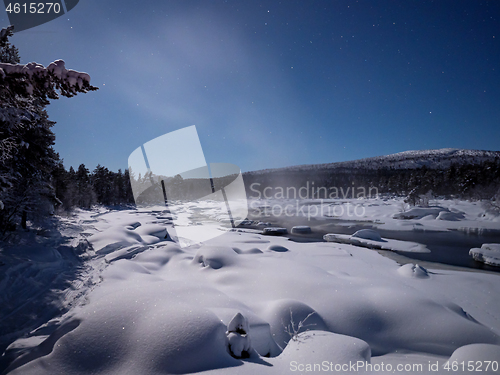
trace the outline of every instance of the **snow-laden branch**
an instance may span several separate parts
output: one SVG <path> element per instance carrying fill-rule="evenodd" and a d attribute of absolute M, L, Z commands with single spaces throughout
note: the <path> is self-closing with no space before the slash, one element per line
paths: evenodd
<path fill-rule="evenodd" d="M 10 76 L 16 78 L 22 78 L 25 83 L 25 90 L 28 95 L 33 95 L 35 92 L 44 93 L 50 98 L 58 97 L 55 89 L 65 96 L 73 96 L 80 92 L 92 91 L 98 89 L 90 85 L 90 78 L 89 74 L 65 68 L 65 62 L 62 60 L 57 60 L 45 67 L 40 64 L 33 62 L 24 65 L 18 64 L 0 63 L 0 81 L 6 80 Z"/>

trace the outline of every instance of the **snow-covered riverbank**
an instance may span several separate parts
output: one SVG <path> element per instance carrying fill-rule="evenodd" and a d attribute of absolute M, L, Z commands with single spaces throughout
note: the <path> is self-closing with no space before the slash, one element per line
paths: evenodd
<path fill-rule="evenodd" d="M 68 221 L 77 229 L 69 243 L 74 247 L 80 246 L 78 258 L 85 273 L 66 278 L 71 281 L 52 301 L 66 306 L 60 310 L 63 314 L 10 346 L 10 354 L 25 353 L 12 361 L 7 372 L 14 374 L 158 374 L 203 371 L 216 374 L 266 374 L 305 373 L 308 364 L 330 365 L 328 372 L 347 373 L 340 366 L 353 362 L 391 365 L 394 371 L 399 364 L 423 365 L 422 371 L 416 366 L 414 373 L 437 373 L 428 366 L 436 364 L 440 369 L 451 356 L 452 360 L 498 360 L 500 356 L 500 299 L 499 276 L 494 274 L 427 269 L 414 265 L 402 266 L 372 250 L 344 243 L 297 243 L 282 237 L 265 236 L 254 230 L 229 231 L 203 244 L 182 248 L 177 245 L 169 213 L 159 208 L 155 211 L 127 210 L 107 212 L 80 212 Z M 228 323 L 239 312 L 248 322 L 248 336 L 251 347 L 249 359 L 232 358 L 228 349 Z M 47 248 L 39 259 L 31 252 L 23 261 L 38 265 L 39 272 L 22 277 L 44 283 L 42 265 L 55 263 L 42 255 L 51 253 Z M 3 289 L 13 295 L 22 290 L 2 278 Z M 15 316 L 25 320 L 29 313 L 19 302 Z M 36 296 L 26 295 L 26 301 L 39 301 Z M 0 267 L 3 273 L 13 265 L 7 263 Z M 488 357 L 478 359 L 478 351 Z M 77 298 L 68 291 L 75 291 L 81 297 Z M 385 373 L 372 368 L 372 373 Z M 305 326 L 298 331 L 300 321 Z"/>

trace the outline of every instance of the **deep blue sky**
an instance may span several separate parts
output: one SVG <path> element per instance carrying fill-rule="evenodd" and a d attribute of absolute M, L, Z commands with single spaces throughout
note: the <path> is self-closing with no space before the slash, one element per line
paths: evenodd
<path fill-rule="evenodd" d="M 424 1 L 313 1 L 209 1 L 151 1 L 82 0 L 69 14 L 38 27 L 17 33 L 11 40 L 20 50 L 23 63 L 34 61 L 46 65 L 57 59 L 65 59 L 67 68 L 88 72 L 99 91 L 53 102 L 48 109 L 50 118 L 55 121 L 56 147 L 67 167 L 85 163 L 91 170 L 99 163 L 113 170 L 127 168 L 128 155 L 143 143 L 176 129 L 196 124 L 207 162 L 233 162 L 245 171 L 301 164 L 334 162 L 387 154 L 408 150 L 451 147 L 458 148 L 500 150 L 500 1 L 460 0 Z M 1 19 L 2 28 L 9 24 L 4 12 Z"/>

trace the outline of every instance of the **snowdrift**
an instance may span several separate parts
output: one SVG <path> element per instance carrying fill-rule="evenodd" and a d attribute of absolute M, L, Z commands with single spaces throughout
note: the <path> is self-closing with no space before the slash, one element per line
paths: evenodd
<path fill-rule="evenodd" d="M 84 301 L 72 308 L 55 323 L 57 329 L 48 336 L 41 336 L 33 347 L 12 362 L 5 373 L 26 375 L 141 374 L 173 374 L 199 372 L 214 374 L 277 374 L 305 372 L 305 364 L 321 363 L 344 364 L 350 361 L 377 362 L 381 358 L 393 363 L 403 360 L 408 353 L 417 355 L 424 361 L 437 360 L 442 367 L 450 359 L 472 358 L 478 352 L 490 360 L 497 360 L 500 347 L 500 294 L 497 275 L 446 270 L 432 271 L 413 264 L 403 266 L 364 247 L 381 246 L 415 252 L 415 244 L 381 238 L 376 231 L 360 231 L 349 237 L 328 237 L 335 242 L 297 243 L 280 236 L 271 236 L 242 231 L 226 233 L 205 243 L 181 248 L 175 243 L 171 224 L 158 222 L 167 214 L 161 211 L 149 212 L 129 210 L 96 215 L 89 229 L 89 257 L 101 261 L 104 268 L 95 268 L 101 283 L 88 291 Z"/>

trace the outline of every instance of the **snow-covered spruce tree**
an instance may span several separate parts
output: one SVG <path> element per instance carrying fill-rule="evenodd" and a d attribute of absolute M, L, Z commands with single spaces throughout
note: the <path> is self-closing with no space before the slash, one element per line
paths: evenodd
<path fill-rule="evenodd" d="M 64 61 L 58 60 L 45 67 L 34 62 L 23 65 L 19 64 L 17 49 L 8 42 L 13 33 L 13 26 L 0 31 L 0 105 L 0 233 L 13 228 L 20 222 L 24 228 L 29 214 L 33 216 L 44 213 L 50 205 L 57 201 L 51 183 L 51 171 L 56 167 L 59 157 L 52 148 L 55 138 L 51 128 L 55 124 L 48 117 L 45 107 L 54 99 L 58 99 L 60 95 L 71 97 L 81 93 L 97 90 L 97 88 L 90 85 L 90 78 L 88 74 L 66 69 Z"/>
<path fill-rule="evenodd" d="M 88 209 L 92 207 L 97 201 L 95 193 L 92 185 L 90 173 L 83 163 L 81 164 L 76 172 L 75 178 L 77 185 L 77 206 Z"/>
<path fill-rule="evenodd" d="M 17 47 L 11 45 L 8 39 L 13 33 L 13 26 L 8 26 L 10 27 L 5 28 L 0 31 L 0 62 L 3 63 L 18 64 L 20 61 L 19 53 Z"/>
<path fill-rule="evenodd" d="M 98 164 L 92 173 L 91 178 L 93 188 L 96 195 L 97 203 L 105 205 L 110 205 L 115 204 L 116 198 L 115 194 L 114 177 L 113 173 L 106 168 Z"/>
<path fill-rule="evenodd" d="M 134 203 L 134 199 L 132 194 L 128 169 L 126 169 L 124 173 L 120 168 L 117 173 L 110 172 L 113 174 L 113 191 L 112 195 L 114 202 L 113 204 L 127 204 Z"/>
<path fill-rule="evenodd" d="M 59 201 L 58 204 L 59 207 L 65 203 L 63 201 L 68 191 L 68 181 L 69 173 L 65 170 L 62 159 L 61 161 L 60 159 L 52 171 L 52 179 L 51 184 L 54 189 L 54 193 Z"/>

